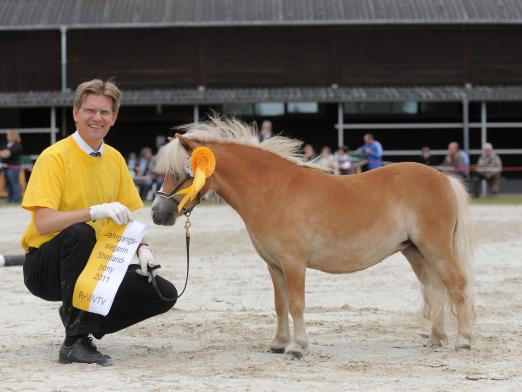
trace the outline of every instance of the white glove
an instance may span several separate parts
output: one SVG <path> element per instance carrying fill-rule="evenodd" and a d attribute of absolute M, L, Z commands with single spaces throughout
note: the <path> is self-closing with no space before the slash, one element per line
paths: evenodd
<path fill-rule="evenodd" d="M 152 251 L 149 246 L 144 244 L 139 247 L 137 254 L 140 266 L 140 269 L 136 269 L 136 273 L 142 276 L 149 276 L 149 282 L 150 280 L 150 274 L 148 270 L 148 266 L 152 267 L 155 265 L 154 261 L 154 257 Z M 157 272 L 153 269 L 153 273 Z"/>
<path fill-rule="evenodd" d="M 130 211 L 127 207 L 122 204 L 118 202 L 113 202 L 111 203 L 107 203 L 96 205 L 90 207 L 90 215 L 92 220 L 97 220 L 109 218 L 113 220 L 117 225 L 121 225 L 126 224 L 133 219 Z"/>

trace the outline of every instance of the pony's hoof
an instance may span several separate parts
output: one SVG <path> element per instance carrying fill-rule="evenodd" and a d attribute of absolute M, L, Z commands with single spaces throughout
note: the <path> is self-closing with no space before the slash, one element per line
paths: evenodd
<path fill-rule="evenodd" d="M 303 353 L 296 351 L 290 351 L 286 352 L 286 357 L 291 360 L 299 360 L 303 357 Z"/>
<path fill-rule="evenodd" d="M 287 359 L 295 360 L 299 360 L 305 355 L 309 352 L 308 345 L 301 345 L 294 341 L 294 342 L 289 343 L 291 344 L 286 347 L 285 353 Z"/>
<path fill-rule="evenodd" d="M 458 337 L 455 344 L 455 349 L 456 351 L 463 350 L 471 350 L 471 344 L 470 339 L 467 338 L 463 336 L 458 336 Z"/>
<path fill-rule="evenodd" d="M 443 344 L 441 340 L 439 339 L 431 339 L 431 337 L 425 345 L 425 347 L 434 348 L 443 346 Z"/>
<path fill-rule="evenodd" d="M 427 347 L 440 347 L 447 343 L 447 336 L 440 336 L 434 335 L 432 334 L 425 345 Z"/>
<path fill-rule="evenodd" d="M 286 349 L 286 348 L 289 344 L 289 341 L 284 339 L 280 339 L 276 337 L 271 342 L 269 346 L 270 351 L 274 353 L 284 353 Z"/>

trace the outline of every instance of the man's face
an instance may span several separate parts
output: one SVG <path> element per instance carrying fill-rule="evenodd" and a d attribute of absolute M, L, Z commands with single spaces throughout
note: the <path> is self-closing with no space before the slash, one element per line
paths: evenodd
<path fill-rule="evenodd" d="M 453 142 L 448 145 L 448 152 L 452 155 L 454 155 L 458 153 L 459 149 L 457 144 Z"/>
<path fill-rule="evenodd" d="M 142 157 L 145 159 L 149 159 L 149 161 L 152 157 L 152 150 L 148 148 L 144 150 L 143 149 Z"/>
<path fill-rule="evenodd" d="M 309 157 L 314 155 L 314 150 L 312 146 L 308 144 L 304 146 L 304 154 Z"/>
<path fill-rule="evenodd" d="M 117 113 L 113 113 L 113 102 L 111 98 L 102 95 L 88 94 L 79 108 L 73 107 L 73 116 L 80 136 L 89 144 L 94 148 L 99 146 L 111 127 L 113 126 L 117 118 Z M 93 147 L 91 144 L 96 145 Z"/>
<path fill-rule="evenodd" d="M 262 124 L 261 131 L 263 135 L 267 135 L 271 134 L 272 130 L 272 124 L 268 122 L 263 122 Z"/>
<path fill-rule="evenodd" d="M 365 134 L 367 135 L 364 135 L 364 140 L 365 144 L 369 144 L 373 142 L 373 138 L 369 135 Z"/>
<path fill-rule="evenodd" d="M 331 151 L 329 147 L 324 147 L 321 152 L 321 154 L 323 157 L 327 157 L 331 155 Z"/>
<path fill-rule="evenodd" d="M 488 157 L 492 155 L 493 151 L 491 148 L 484 148 L 483 153 L 484 151 L 484 155 Z"/>

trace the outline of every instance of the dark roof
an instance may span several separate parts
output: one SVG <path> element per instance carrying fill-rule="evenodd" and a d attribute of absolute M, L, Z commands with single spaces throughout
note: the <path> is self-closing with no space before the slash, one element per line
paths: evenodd
<path fill-rule="evenodd" d="M 302 101 L 335 102 L 353 101 L 360 102 L 382 101 L 386 102 L 401 101 L 408 101 L 457 102 L 466 99 L 470 101 L 522 101 L 522 86 L 484 87 L 468 87 L 445 86 L 438 87 L 420 86 L 416 87 L 306 87 L 270 88 L 210 89 L 127 90 L 123 92 L 122 104 L 131 106 L 164 105 L 218 104 L 229 103 L 288 102 Z M 0 93 L 0 107 L 32 107 L 71 106 L 74 98 L 74 92 L 24 92 L 22 93 Z"/>
<path fill-rule="evenodd" d="M 0 0 L 0 29 L 24 29 L 68 27 L 74 28 L 126 27 L 193 26 L 283 25 L 415 24 L 426 23 L 439 24 L 497 24 L 501 23 L 518 24 L 522 23 L 522 1 L 518 0 L 146 0 Z"/>

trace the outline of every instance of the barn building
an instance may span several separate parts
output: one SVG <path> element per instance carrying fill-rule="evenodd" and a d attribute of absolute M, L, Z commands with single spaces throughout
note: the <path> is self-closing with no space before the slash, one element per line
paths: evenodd
<path fill-rule="evenodd" d="M 387 161 L 414 160 L 422 146 L 429 145 L 441 159 L 449 141 L 456 140 L 470 153 L 474 163 L 483 141 L 491 141 L 508 165 L 519 165 L 522 149 L 522 2 L 517 0 L 280 0 L 23 0 L 0 0 L 0 133 L 14 127 L 22 130 L 27 153 L 36 154 L 52 142 L 75 131 L 71 111 L 75 87 L 81 82 L 93 78 L 114 78 L 124 93 L 123 104 L 117 123 L 107 141 L 125 154 L 145 146 L 154 147 L 174 126 L 200 119 L 212 111 L 238 116 L 247 121 L 271 120 L 276 131 L 310 142 L 316 147 L 346 145 L 357 148 L 362 142 L 362 135 L 370 130 L 383 145 Z"/>

